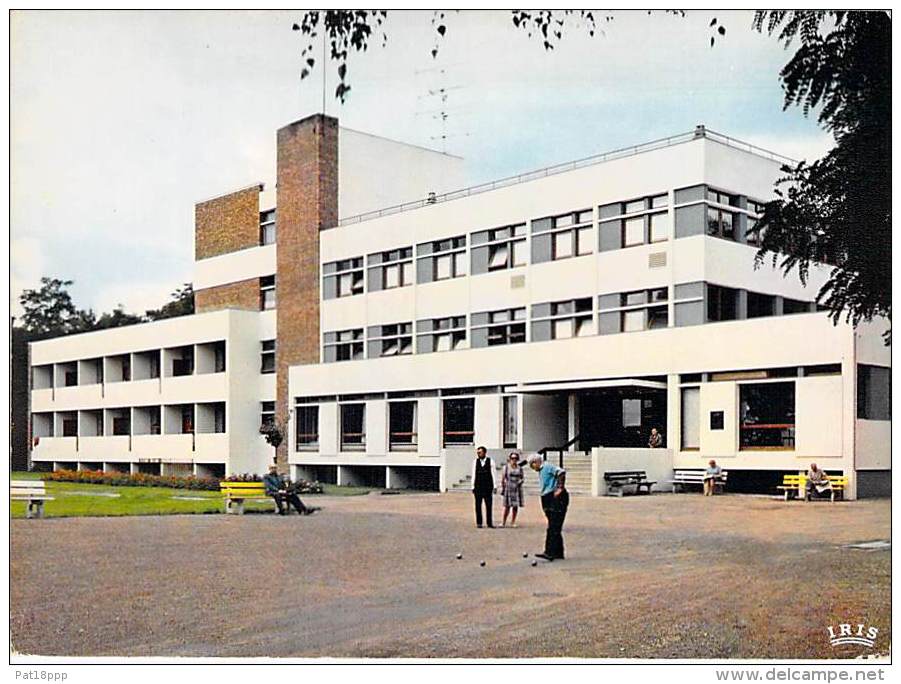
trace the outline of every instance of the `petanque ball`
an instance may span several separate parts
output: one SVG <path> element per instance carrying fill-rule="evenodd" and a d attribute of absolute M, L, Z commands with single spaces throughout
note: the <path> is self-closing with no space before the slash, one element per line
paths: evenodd
<path fill-rule="evenodd" d="M 531 565 L 533 566 L 531 567 L 536 567 L 538 565 L 537 560 L 532 560 Z"/>
<path fill-rule="evenodd" d="M 485 567 L 486 565 L 486 561 L 483 560 L 479 562 L 481 567 Z"/>
<path fill-rule="evenodd" d="M 528 558 L 529 553 L 523 553 L 522 557 L 524 558 Z"/>
<path fill-rule="evenodd" d="M 457 559 L 459 560 L 463 558 L 463 554 L 462 553 L 458 553 L 456 556 Z"/>

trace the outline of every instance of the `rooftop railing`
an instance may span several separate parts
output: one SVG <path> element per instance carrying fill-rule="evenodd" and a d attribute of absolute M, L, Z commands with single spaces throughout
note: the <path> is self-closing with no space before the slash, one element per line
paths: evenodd
<path fill-rule="evenodd" d="M 337 226 L 341 227 L 355 224 L 436 204 L 479 194 L 618 159 L 634 156 L 642 153 L 686 143 L 701 138 L 707 138 L 736 149 L 746 151 L 785 164 L 796 165 L 797 161 L 785 156 L 713 131 L 703 126 L 697 126 L 695 130 L 635 145 L 625 147 L 509 177 L 442 194 L 430 194 L 427 198 L 412 201 L 340 219 Z"/>

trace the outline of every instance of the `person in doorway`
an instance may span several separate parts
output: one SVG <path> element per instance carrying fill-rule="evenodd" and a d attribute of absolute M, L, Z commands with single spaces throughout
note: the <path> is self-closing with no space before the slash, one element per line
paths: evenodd
<path fill-rule="evenodd" d="M 827 475 L 821 468 L 820 470 L 815 463 L 811 463 L 810 468 L 806 474 L 805 493 L 805 500 L 810 501 L 814 490 L 819 495 L 830 491 L 832 487 Z"/>
<path fill-rule="evenodd" d="M 722 468 L 718 466 L 715 460 L 711 459 L 705 472 L 703 480 L 704 494 L 706 496 L 713 496 L 715 492 L 716 483 L 722 478 Z"/>
<path fill-rule="evenodd" d="M 658 432 L 657 428 L 652 428 L 649 436 L 648 443 L 648 448 L 659 448 L 663 446 L 663 438 L 662 434 Z"/>
<path fill-rule="evenodd" d="M 263 477 L 263 481 L 267 494 L 273 498 L 276 504 L 279 515 L 286 515 L 288 511 L 285 506 L 286 503 L 294 507 L 297 512 L 302 515 L 309 515 L 315 512 L 317 508 L 309 507 L 305 506 L 296 493 L 289 488 L 289 484 L 278 472 L 277 465 L 273 464 L 269 468 L 269 472 Z"/>
<path fill-rule="evenodd" d="M 548 521 L 546 536 L 544 552 L 536 554 L 536 557 L 551 561 L 564 558 L 564 542 L 562 534 L 562 530 L 568 508 L 569 495 L 565 488 L 565 470 L 543 460 L 541 456 L 536 454 L 529 459 L 529 466 L 538 473 L 541 495 L 542 508 Z"/>
<path fill-rule="evenodd" d="M 489 529 L 494 527 L 492 518 L 493 494 L 495 490 L 494 471 L 494 465 L 492 460 L 487 454 L 485 446 L 479 446 L 476 451 L 476 456 L 473 463 L 471 480 L 475 503 L 476 527 L 483 528 L 482 503 L 485 507 L 485 521 Z"/>
<path fill-rule="evenodd" d="M 508 515 L 512 511 L 511 527 L 517 528 L 516 520 L 519 508 L 524 507 L 524 500 L 523 487 L 524 473 L 519 461 L 519 453 L 511 452 L 503 469 L 502 480 L 503 516 L 502 527 L 506 527 Z"/>

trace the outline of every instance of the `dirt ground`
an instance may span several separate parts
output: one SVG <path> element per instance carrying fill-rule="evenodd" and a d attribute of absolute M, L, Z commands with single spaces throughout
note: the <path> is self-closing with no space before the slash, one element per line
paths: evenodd
<path fill-rule="evenodd" d="M 474 529 L 471 495 L 456 494 L 317 498 L 324 510 L 311 517 L 196 515 L 11 521 L 11 637 L 14 650 L 29 654 L 88 656 L 394 657 L 831 658 L 890 652 L 890 551 L 844 548 L 844 544 L 890 538 L 890 501 L 790 503 L 754 496 L 653 495 L 618 499 L 573 497 L 565 528 L 568 560 L 531 566 L 531 554 L 542 549 L 544 525 L 536 498 L 528 500 L 518 529 Z M 826 627 L 843 622 L 879 627 L 876 649 L 829 646 Z"/>

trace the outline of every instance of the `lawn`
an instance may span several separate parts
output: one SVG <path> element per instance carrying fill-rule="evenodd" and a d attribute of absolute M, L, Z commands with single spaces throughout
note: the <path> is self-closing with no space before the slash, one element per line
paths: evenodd
<path fill-rule="evenodd" d="M 54 500 L 45 502 L 45 517 L 115 516 L 224 513 L 223 496 L 218 492 L 167 488 L 163 487 L 117 486 L 47 481 L 46 486 L 48 493 Z M 367 494 L 373 489 L 362 487 L 340 487 L 324 484 L 325 494 L 347 496 Z M 249 512 L 273 511 L 275 507 L 271 501 L 248 501 L 245 508 Z M 25 501 L 11 501 L 10 510 L 12 518 L 25 518 L 26 505 Z M 37 480 L 43 478 L 44 473 L 28 472 L 13 472 L 10 479 L 22 479 Z M 318 495 L 304 495 L 305 498 Z"/>

